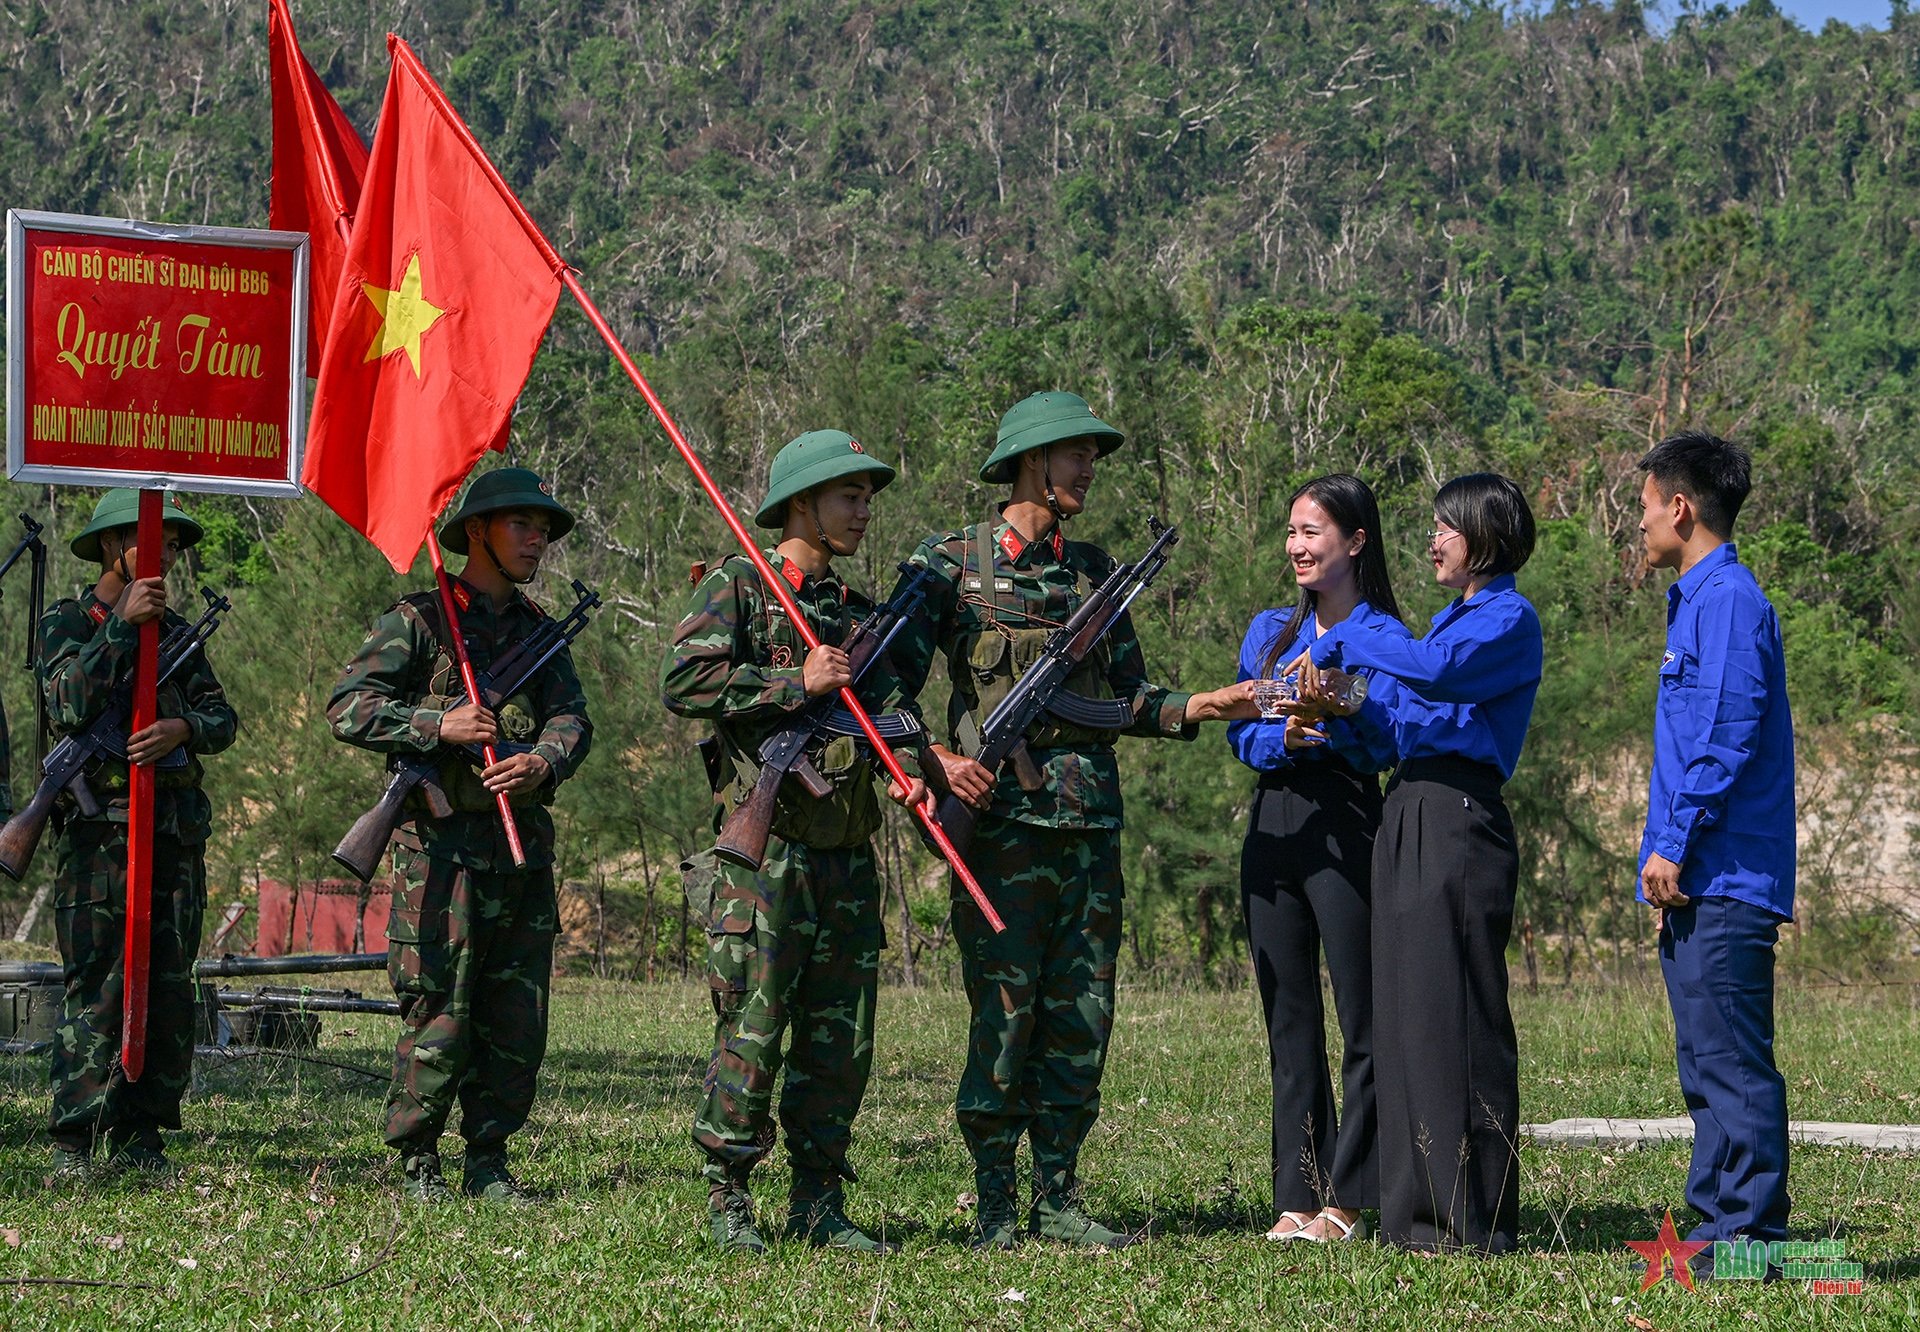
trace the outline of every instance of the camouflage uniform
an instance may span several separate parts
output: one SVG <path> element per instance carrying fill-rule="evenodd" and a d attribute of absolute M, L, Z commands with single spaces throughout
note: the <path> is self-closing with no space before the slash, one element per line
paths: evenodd
<path fill-rule="evenodd" d="M 179 1106 L 190 1081 L 194 1020 L 191 967 L 199 949 L 206 894 L 203 849 L 211 828 L 211 806 L 202 789 L 200 756 L 225 750 L 235 739 L 237 719 L 202 652 L 159 689 L 157 716 L 187 721 L 186 762 L 156 764 L 147 1043 L 142 1077 L 129 1083 L 120 1066 L 126 902 L 128 766 L 124 760 L 102 759 L 87 775 L 102 808 L 99 817 L 86 818 L 64 793 L 56 810 L 60 830 L 55 905 L 65 991 L 62 1021 L 53 1045 L 51 1133 L 56 1146 L 85 1155 L 103 1135 L 111 1146 L 160 1150 L 160 1130 L 180 1128 Z M 42 618 L 39 672 L 51 726 L 62 736 L 82 730 L 110 704 L 116 688 L 130 678 L 140 631 L 91 594 L 54 603 Z M 170 610 L 161 621 L 161 636 L 188 623 Z"/>
<path fill-rule="evenodd" d="M 856 1174 L 846 1155 L 871 1068 L 879 954 L 884 945 L 880 885 L 869 840 L 881 821 L 871 759 L 853 738 L 833 739 L 817 766 L 836 788 L 833 796 L 815 800 L 792 780 L 783 785 L 762 868 L 757 872 L 703 854 L 689 870 L 689 898 L 707 911 L 709 977 L 716 1016 L 714 1047 L 693 1129 L 711 1191 L 738 1186 L 773 1147 L 772 1092 L 783 1063 L 782 1036 L 792 1031 L 780 1108 L 798 1199 L 833 1193 Z M 715 826 L 752 789 L 759 746 L 809 700 L 801 679 L 807 648 L 746 557 L 733 556 L 706 574 L 696 587 L 663 668 L 662 689 L 667 707 L 682 716 L 712 720 L 722 749 L 723 791 Z M 798 565 L 769 550 L 769 563 L 795 586 L 793 595 L 822 644 L 840 645 L 874 604 L 831 573 L 801 577 Z M 864 676 L 859 693 L 872 712 L 900 703 L 897 679 L 883 658 Z"/>
<path fill-rule="evenodd" d="M 1016 1146 L 1023 1132 L 1030 1135 L 1036 1194 L 1045 1206 L 1072 1199 L 1080 1150 L 1098 1115 L 1099 1087 L 1111 1029 L 1123 891 L 1119 842 L 1123 808 L 1112 732 L 1088 732 L 1043 719 L 1030 731 L 1026 745 L 1043 778 L 1037 790 L 1025 789 L 1009 765 L 999 776 L 990 809 L 982 815 L 966 861 L 1007 926 L 997 937 L 954 883 L 954 927 L 972 1013 L 967 1061 L 956 1099 L 956 1116 L 982 1182 L 982 1196 L 1013 1191 Z M 978 690 L 989 677 L 1014 678 L 1030 665 L 1047 629 L 1064 622 L 1115 566 L 1100 548 L 1053 534 L 1028 544 L 1008 522 L 994 516 L 986 539 L 991 585 L 982 582 L 978 526 L 927 540 L 911 559 L 939 573 L 922 616 L 896 640 L 891 652 L 907 691 L 918 694 L 937 651 L 945 654 L 953 687 L 948 710 L 949 745 L 970 754 L 987 711 Z M 1125 735 L 1194 737 L 1198 729 L 1183 720 L 1189 695 L 1150 684 L 1130 618 L 1123 616 L 1067 686 L 1079 693 L 1128 700 L 1134 718 Z"/>
<path fill-rule="evenodd" d="M 546 1044 L 553 939 L 558 929 L 550 806 L 557 784 L 575 771 L 590 749 L 591 729 L 582 688 L 564 648 L 523 691 L 497 710 L 503 740 L 528 744 L 552 766 L 552 781 L 512 799 L 527 865 L 515 869 L 493 800 L 467 762 L 446 761 L 439 772 L 454 813 L 432 819 L 415 793 L 411 819 L 394 834 L 394 894 L 388 929 L 389 974 L 404 1018 L 386 1110 L 384 1141 L 405 1153 L 432 1151 L 458 1097 L 469 1158 L 498 1148 L 527 1121 Z M 438 747 L 441 716 L 464 700 L 459 671 L 445 643 L 437 592 L 409 595 L 384 613 L 332 691 L 327 714 L 336 736 L 359 746 L 400 756 L 427 753 Z M 461 627 L 477 675 L 543 619 L 543 612 L 517 591 L 502 606 L 460 579 L 452 579 Z"/>

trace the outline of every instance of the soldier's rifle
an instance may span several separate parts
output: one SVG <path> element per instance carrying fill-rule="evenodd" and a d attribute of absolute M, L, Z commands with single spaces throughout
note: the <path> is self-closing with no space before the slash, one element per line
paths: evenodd
<path fill-rule="evenodd" d="M 432 817 L 444 818 L 453 812 L 442 782 L 442 764 L 459 761 L 477 768 L 487 763 L 482 743 L 442 743 L 434 751 L 416 756 L 396 755 L 389 759 L 389 781 L 378 802 L 356 821 L 332 852 L 332 859 L 364 883 L 372 880 L 395 828 L 407 817 L 405 806 L 408 795 L 418 789 Z M 579 599 L 563 617 L 541 620 L 536 627 L 475 678 L 482 706 L 496 712 L 585 630 L 589 612 L 601 605 L 600 598 L 576 578 L 571 587 Z M 531 745 L 499 743 L 493 747 L 500 758 L 530 751 Z"/>
<path fill-rule="evenodd" d="M 80 731 L 63 738 L 48 752 L 41 765 L 42 777 L 32 799 L 0 829 L 0 871 L 17 881 L 24 877 L 61 792 L 68 792 L 84 817 L 98 817 L 102 807 L 87 781 L 86 772 L 100 758 L 126 759 L 132 708 L 131 685 L 125 681 L 117 685 L 108 706 Z M 198 621 L 173 627 L 159 645 L 156 685 L 164 684 L 197 654 L 220 625 L 220 617 L 231 609 L 230 600 L 202 587 L 206 608 Z M 183 745 L 172 750 L 153 765 L 158 769 L 172 769 L 184 766 L 189 758 Z"/>
<path fill-rule="evenodd" d="M 794 720 L 765 739 L 758 750 L 759 772 L 751 794 L 724 820 L 713 851 L 721 858 L 756 870 L 762 865 L 780 790 L 789 774 L 814 798 L 826 798 L 834 789 L 813 763 L 811 749 L 819 736 L 861 736 L 860 726 L 834 693 L 808 701 Z M 848 655 L 853 687 L 857 687 L 925 599 L 933 575 L 930 568 L 903 563 L 899 566 L 906 579 L 891 599 L 855 627 L 843 646 Z M 878 714 L 871 719 L 879 733 L 890 743 L 914 739 L 920 732 L 908 713 Z M 723 763 L 716 738 L 701 742 L 711 772 Z"/>
<path fill-rule="evenodd" d="M 1155 539 L 1139 561 L 1117 567 L 1047 639 L 1041 653 L 980 727 L 979 747 L 971 756 L 997 777 L 1001 766 L 1011 759 L 1023 787 L 1036 790 L 1043 778 L 1024 745 L 1027 729 L 1045 713 L 1072 725 L 1098 730 L 1120 730 L 1132 721 L 1132 705 L 1128 699 L 1091 699 L 1065 689 L 1065 681 L 1159 574 L 1178 539 L 1177 529 L 1151 516 L 1148 524 Z M 953 844 L 964 852 L 976 830 L 977 811 L 950 791 L 941 801 L 937 816 Z"/>
<path fill-rule="evenodd" d="M 41 536 L 44 526 L 23 510 L 18 516 L 24 527 L 23 537 L 0 565 L 0 581 L 4 579 L 22 555 L 31 554 L 27 637 L 25 667 L 29 673 L 37 669 L 39 624 L 43 613 L 48 553 Z M 36 757 L 44 756 L 47 746 L 47 720 L 44 694 L 36 687 Z"/>

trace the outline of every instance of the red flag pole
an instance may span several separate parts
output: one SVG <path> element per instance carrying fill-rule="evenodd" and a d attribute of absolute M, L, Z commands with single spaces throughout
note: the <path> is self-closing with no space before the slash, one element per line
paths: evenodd
<path fill-rule="evenodd" d="M 461 629 L 458 607 L 453 596 L 450 579 L 444 567 L 435 532 L 430 529 L 427 542 L 435 575 L 444 621 L 448 628 L 449 647 L 460 672 L 462 683 L 469 700 L 477 706 L 484 706 Z M 515 867 L 524 867 L 526 859 L 508 796 L 505 792 L 496 792 L 496 806 Z M 483 746 L 484 762 L 490 767 L 498 760 L 493 744 Z"/>
<path fill-rule="evenodd" d="M 406 43 L 390 33 L 388 42 L 391 59 L 414 69 L 423 91 L 466 147 L 589 320 L 644 399 L 762 580 L 763 585 L 772 592 L 810 650 L 821 645 L 794 599 L 784 579 L 775 572 L 588 293 L 499 174 L 458 113 Z M 930 808 L 922 805 L 913 810 L 995 934 L 1005 929 L 1003 922 Z M 850 686 L 838 692 L 876 756 L 903 791 L 911 788 L 911 782 Z"/>
<path fill-rule="evenodd" d="M 126 926 L 123 960 L 123 1035 L 120 1061 L 128 1082 L 138 1081 L 143 1072 L 148 1018 L 154 816 L 154 773 L 151 764 L 130 762 Z M 157 617 L 139 625 L 129 734 L 138 734 L 154 724 L 157 717 L 157 681 L 160 622 Z M 162 492 L 144 488 L 139 495 L 135 578 L 159 577 L 162 571 Z"/>
<path fill-rule="evenodd" d="M 563 282 L 645 400 L 757 572 L 764 586 L 773 592 L 794 627 L 810 650 L 822 645 L 792 596 L 786 581 L 775 572 L 671 417 L 571 269 L 559 269 Z M 923 805 L 913 810 L 995 934 L 1001 932 L 1005 925 L 930 808 Z M 860 727 L 872 751 L 880 758 L 891 779 L 905 791 L 912 785 L 895 755 L 879 733 L 851 687 L 842 687 L 839 696 Z"/>

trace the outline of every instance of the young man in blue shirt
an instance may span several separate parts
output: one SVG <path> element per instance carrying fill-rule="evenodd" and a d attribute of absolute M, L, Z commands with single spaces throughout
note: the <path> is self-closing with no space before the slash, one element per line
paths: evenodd
<path fill-rule="evenodd" d="M 1690 1240 L 1784 1239 L 1788 1208 L 1788 1120 L 1785 1085 L 1773 1059 L 1773 953 L 1780 924 L 1791 919 L 1795 877 L 1793 744 L 1780 627 L 1775 612 L 1730 542 L 1733 523 L 1751 485 L 1748 453 L 1709 433 L 1685 432 L 1662 441 L 1641 460 L 1643 517 L 1640 527 L 1650 567 L 1675 569 L 1680 576 L 1668 590 L 1668 634 L 1660 671 L 1649 809 L 1640 854 L 1639 898 L 1657 910 L 1662 968 L 1675 1021 L 1678 1076 L 1696 1131 L 1686 1199 L 1703 1217 Z"/>

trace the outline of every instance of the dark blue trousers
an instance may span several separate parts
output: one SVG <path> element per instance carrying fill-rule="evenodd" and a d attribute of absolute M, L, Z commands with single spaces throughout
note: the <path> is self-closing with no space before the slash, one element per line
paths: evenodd
<path fill-rule="evenodd" d="M 1774 1062 L 1774 952 L 1781 916 L 1729 897 L 1696 897 L 1688 907 L 1667 911 L 1660 939 L 1662 969 L 1675 1021 L 1679 1082 L 1696 1129 L 1686 1198 L 1703 1220 L 1689 1235 L 1690 1240 L 1784 1239 L 1788 1214 L 1788 1118 L 1785 1083 Z"/>

